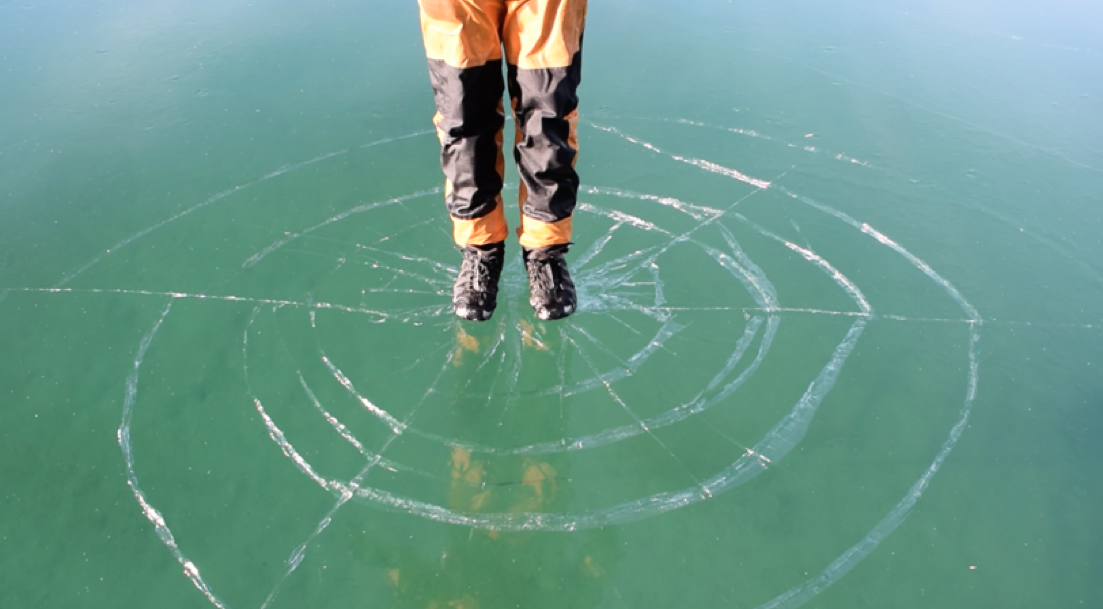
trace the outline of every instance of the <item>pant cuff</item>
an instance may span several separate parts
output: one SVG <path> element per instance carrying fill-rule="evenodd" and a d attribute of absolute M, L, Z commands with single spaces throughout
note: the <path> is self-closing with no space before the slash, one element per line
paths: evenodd
<path fill-rule="evenodd" d="M 453 217 L 453 235 L 455 243 L 460 246 L 471 245 L 484 245 L 506 241 L 508 230 L 500 199 L 494 210 L 485 216 L 478 218 L 467 220 Z"/>
<path fill-rule="evenodd" d="M 521 225 L 518 229 L 519 240 L 522 247 L 529 249 L 533 249 L 555 245 L 566 244 L 570 242 L 572 234 L 572 217 L 568 217 L 558 221 L 550 223 L 541 221 L 522 215 L 521 220 Z"/>

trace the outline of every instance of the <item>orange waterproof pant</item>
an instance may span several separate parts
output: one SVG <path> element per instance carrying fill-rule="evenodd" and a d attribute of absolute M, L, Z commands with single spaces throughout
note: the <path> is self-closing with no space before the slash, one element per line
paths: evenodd
<path fill-rule="evenodd" d="M 535 248 L 568 243 L 571 238 L 571 217 L 577 198 L 579 180 L 574 168 L 577 157 L 577 88 L 581 80 L 581 47 L 587 0 L 419 0 L 422 31 L 437 111 L 433 119 L 442 146 L 441 165 L 446 178 L 445 201 L 453 222 L 455 242 L 460 245 L 481 245 L 503 242 L 508 234 L 500 193 L 504 184 L 503 131 L 503 47 L 506 64 L 506 78 L 516 129 L 514 156 L 520 175 L 521 226 L 517 230 L 522 247 Z"/>

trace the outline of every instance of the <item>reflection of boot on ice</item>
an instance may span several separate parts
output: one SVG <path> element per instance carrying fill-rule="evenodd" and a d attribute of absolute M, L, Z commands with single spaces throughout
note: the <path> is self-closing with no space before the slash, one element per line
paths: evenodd
<path fill-rule="evenodd" d="M 528 367 L 565 366 L 563 346 L 560 329 L 545 323 L 520 320 L 514 328 L 503 324 L 455 324 L 452 364 L 457 375 L 450 399 L 450 437 L 463 446 L 452 446 L 441 464 L 446 508 L 461 514 L 557 514 L 569 511 L 572 495 L 569 476 L 571 458 L 564 452 L 534 455 L 515 455 L 497 449 L 518 445 L 518 426 L 502 423 L 503 402 L 508 402 L 524 428 L 538 428 L 545 434 L 564 436 L 568 419 L 563 416 L 555 395 L 537 396 L 502 381 L 505 356 L 512 355 Z M 392 551 L 381 566 L 386 585 L 394 590 L 397 606 L 418 609 L 586 608 L 599 606 L 611 584 L 612 568 L 622 555 L 616 527 L 572 532 L 505 531 L 449 525 L 439 553 Z M 500 362 L 494 354 L 504 354 Z"/>
<path fill-rule="evenodd" d="M 465 353 L 471 353 L 478 354 L 483 346 L 478 337 L 479 335 L 467 332 L 464 328 L 457 326 L 455 334 L 456 336 L 456 344 L 452 356 L 452 365 L 458 368 L 464 366 L 464 359 Z"/>

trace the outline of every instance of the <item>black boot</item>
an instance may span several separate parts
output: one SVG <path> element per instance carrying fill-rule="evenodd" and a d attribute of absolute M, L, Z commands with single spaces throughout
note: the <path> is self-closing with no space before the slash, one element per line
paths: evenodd
<path fill-rule="evenodd" d="M 576 296 L 575 287 L 568 270 L 564 256 L 568 250 L 568 244 L 563 244 L 534 249 L 523 249 L 523 256 L 530 284 L 530 304 L 534 309 L 538 318 L 545 320 L 552 320 L 567 317 L 576 310 Z"/>
<path fill-rule="evenodd" d="M 495 309 L 498 286 L 504 260 L 504 242 L 493 244 L 461 247 L 463 259 L 453 290 L 453 306 L 455 315 L 466 320 L 479 321 L 489 320 Z"/>

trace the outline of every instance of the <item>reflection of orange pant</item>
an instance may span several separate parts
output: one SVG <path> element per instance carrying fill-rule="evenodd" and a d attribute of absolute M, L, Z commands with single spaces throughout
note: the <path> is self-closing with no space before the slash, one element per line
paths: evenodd
<path fill-rule="evenodd" d="M 482 245 L 504 241 L 508 233 L 500 195 L 504 180 L 502 47 L 505 51 L 510 97 L 516 125 L 514 156 L 519 169 L 522 224 L 518 231 L 522 247 L 534 248 L 567 243 L 571 237 L 571 217 L 576 201 L 579 180 L 574 168 L 577 155 L 577 88 L 581 79 L 581 45 L 587 0 L 419 0 L 422 29 L 437 111 L 434 120 L 442 146 L 441 163 L 446 178 L 445 201 L 453 220 L 455 241 L 461 245 Z"/>

